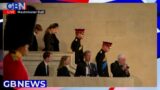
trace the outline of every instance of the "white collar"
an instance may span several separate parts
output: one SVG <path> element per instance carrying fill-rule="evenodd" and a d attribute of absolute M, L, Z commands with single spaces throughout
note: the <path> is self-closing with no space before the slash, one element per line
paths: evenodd
<path fill-rule="evenodd" d="M 36 36 L 36 32 L 32 33 Z"/>
<path fill-rule="evenodd" d="M 90 60 L 89 62 L 85 62 L 85 63 L 90 65 Z"/>
<path fill-rule="evenodd" d="M 45 61 L 44 62 L 44 63 L 47 67 L 48 63 Z"/>

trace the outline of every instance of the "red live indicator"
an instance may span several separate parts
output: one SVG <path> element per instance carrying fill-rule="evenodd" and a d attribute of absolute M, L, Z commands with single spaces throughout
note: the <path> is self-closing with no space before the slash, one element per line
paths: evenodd
<path fill-rule="evenodd" d="M 115 90 L 115 88 L 114 87 L 110 87 L 109 90 Z"/>
<path fill-rule="evenodd" d="M 3 10 L 3 14 L 16 14 L 16 11 L 14 10 Z"/>

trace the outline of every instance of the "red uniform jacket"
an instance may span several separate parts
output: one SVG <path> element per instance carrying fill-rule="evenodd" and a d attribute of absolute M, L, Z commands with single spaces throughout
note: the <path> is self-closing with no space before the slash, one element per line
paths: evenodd
<path fill-rule="evenodd" d="M 22 56 L 14 54 L 13 54 L 10 53 L 6 55 L 3 62 L 4 70 L 3 69 L 4 75 L 4 80 L 28 80 L 29 79 L 28 76 L 26 69 L 23 64 L 22 60 Z"/>

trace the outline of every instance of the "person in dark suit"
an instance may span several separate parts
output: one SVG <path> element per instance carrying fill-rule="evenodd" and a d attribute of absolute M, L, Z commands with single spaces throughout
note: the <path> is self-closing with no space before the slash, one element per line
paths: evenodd
<path fill-rule="evenodd" d="M 70 57 L 68 56 L 62 56 L 61 60 L 59 64 L 59 66 L 57 70 L 57 76 L 68 76 L 69 77 L 70 76 L 70 72 L 69 72 L 68 68 L 67 68 L 70 63 Z"/>
<path fill-rule="evenodd" d="M 75 29 L 75 32 L 76 36 L 74 40 L 72 41 L 71 48 L 74 53 L 75 51 L 75 64 L 78 64 L 84 62 L 83 59 L 83 46 L 81 44 L 81 40 L 83 39 L 84 35 L 84 29 Z"/>
<path fill-rule="evenodd" d="M 126 63 L 126 57 L 122 54 L 121 53 L 118 57 L 118 60 L 116 61 L 111 64 L 111 71 L 113 75 L 113 77 L 129 77 L 130 75 L 129 71 L 129 67 Z"/>
<path fill-rule="evenodd" d="M 49 68 L 48 64 L 50 60 L 51 54 L 50 52 L 46 51 L 45 53 L 44 51 L 43 57 L 44 61 L 43 61 L 37 66 L 34 76 L 49 76 Z"/>
<path fill-rule="evenodd" d="M 109 51 L 112 44 L 113 43 L 107 42 L 104 41 L 102 45 L 102 46 L 101 50 L 97 53 L 96 60 L 98 72 L 98 75 L 104 77 L 109 77 L 108 67 L 107 60 L 105 58 L 105 53 Z"/>
<path fill-rule="evenodd" d="M 57 33 L 59 28 L 57 27 L 59 27 L 58 23 L 54 23 L 52 24 L 48 27 L 46 31 L 43 40 L 44 38 L 44 42 L 45 46 L 44 51 L 59 51 L 59 41 L 57 37 L 56 38 L 56 33 Z"/>
<path fill-rule="evenodd" d="M 88 50 L 84 52 L 84 62 L 78 64 L 78 67 L 77 65 L 75 76 L 89 76 L 93 77 L 97 76 L 97 69 L 95 64 L 90 62 L 91 58 L 91 52 Z"/>
<path fill-rule="evenodd" d="M 36 24 L 34 30 L 33 35 L 34 33 L 32 43 L 30 44 L 29 49 L 31 51 L 38 51 L 38 45 L 36 35 L 38 35 L 40 31 L 41 33 L 42 31 L 42 26 L 40 24 Z"/>

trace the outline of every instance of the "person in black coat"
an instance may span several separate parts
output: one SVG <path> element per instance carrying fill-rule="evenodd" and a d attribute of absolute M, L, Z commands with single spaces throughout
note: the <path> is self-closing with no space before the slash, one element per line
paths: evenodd
<path fill-rule="evenodd" d="M 49 76 L 49 69 L 48 62 L 50 61 L 50 57 L 51 53 L 49 52 L 45 52 L 43 55 L 44 61 L 43 61 L 37 66 L 34 76 Z"/>
<path fill-rule="evenodd" d="M 71 48 L 74 53 L 75 51 L 75 64 L 83 63 L 84 62 L 83 59 L 83 46 L 81 44 L 81 40 L 83 39 L 84 33 L 84 29 L 75 29 L 76 35 L 75 39 L 72 41 Z"/>
<path fill-rule="evenodd" d="M 58 23 L 54 23 L 52 24 L 48 27 L 46 31 L 43 40 L 44 38 L 44 42 L 45 46 L 44 51 L 59 51 L 59 41 L 57 37 L 56 38 L 56 34 L 58 31 L 58 27 L 59 27 Z"/>
<path fill-rule="evenodd" d="M 102 45 L 102 49 L 97 53 L 96 60 L 98 72 L 98 75 L 104 77 L 109 77 L 108 67 L 107 60 L 105 60 L 105 53 L 108 52 L 112 44 L 113 43 L 107 42 L 104 41 Z"/>
<path fill-rule="evenodd" d="M 40 24 L 36 24 L 34 30 L 33 35 L 34 33 L 32 43 L 30 44 L 29 49 L 31 51 L 38 51 L 38 45 L 36 35 L 38 35 L 40 31 L 41 33 L 42 31 L 42 26 Z"/>
<path fill-rule="evenodd" d="M 57 76 L 68 76 L 69 78 L 70 74 L 70 73 L 67 67 L 70 63 L 70 57 L 68 56 L 62 56 L 59 66 L 57 70 Z"/>
<path fill-rule="evenodd" d="M 75 76 L 89 76 L 93 77 L 97 76 L 97 69 L 95 64 L 90 62 L 91 56 L 91 52 L 88 50 L 84 52 L 84 62 L 78 64 L 78 67 L 77 65 Z"/>
<path fill-rule="evenodd" d="M 113 77 L 129 77 L 130 75 L 129 71 L 129 67 L 126 63 L 126 59 L 124 55 L 120 54 L 118 57 L 118 60 L 112 63 L 111 66 L 111 71 L 113 75 Z"/>

